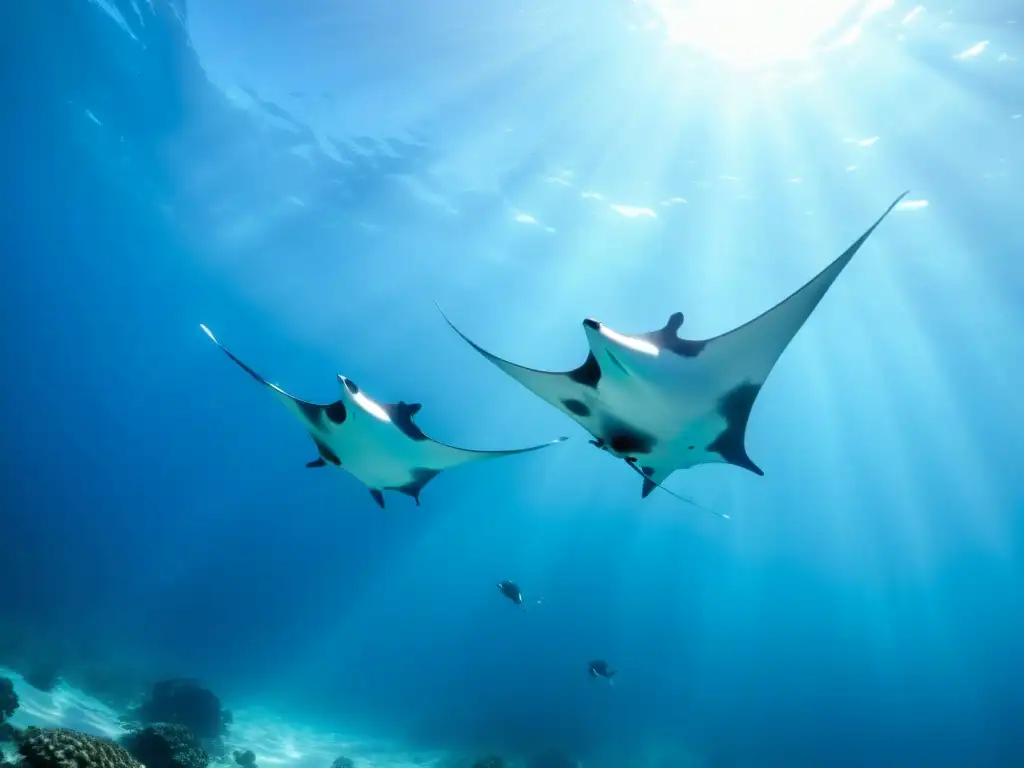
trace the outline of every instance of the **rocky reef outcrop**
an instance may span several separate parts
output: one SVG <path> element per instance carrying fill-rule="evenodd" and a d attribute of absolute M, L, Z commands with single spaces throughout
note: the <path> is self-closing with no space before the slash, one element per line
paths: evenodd
<path fill-rule="evenodd" d="M 52 661 L 41 661 L 29 667 L 23 674 L 24 681 L 34 688 L 40 691 L 48 692 L 53 690 L 60 680 L 61 676 L 59 668 L 56 662 Z"/>
<path fill-rule="evenodd" d="M 207 768 L 209 757 L 194 734 L 184 725 L 169 723 L 158 723 L 132 731 L 121 738 L 121 745 L 135 758 L 147 768 Z"/>
<path fill-rule="evenodd" d="M 6 677 L 0 677 L 0 724 L 4 723 L 12 716 L 19 706 L 19 698 L 14 689 L 13 681 Z"/>
<path fill-rule="evenodd" d="M 166 723 L 183 726 L 199 739 L 221 739 L 232 720 L 231 713 L 222 707 L 217 696 L 194 679 L 170 679 L 157 682 L 141 705 L 130 712 L 130 718 L 146 724 Z"/>

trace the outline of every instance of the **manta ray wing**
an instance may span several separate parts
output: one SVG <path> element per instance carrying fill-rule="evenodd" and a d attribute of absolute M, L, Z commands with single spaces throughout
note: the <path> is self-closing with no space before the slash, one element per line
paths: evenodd
<path fill-rule="evenodd" d="M 307 467 L 318 467 L 328 465 L 341 466 L 341 461 L 334 451 L 323 438 L 317 435 L 318 427 L 325 425 L 339 426 L 347 420 L 347 410 L 343 401 L 339 400 L 329 404 L 319 404 L 306 401 L 291 395 L 259 374 L 220 343 L 207 326 L 201 324 L 202 330 L 227 356 L 258 382 L 272 391 L 291 413 L 297 417 L 305 426 L 318 451 L 318 458 L 307 463 Z"/>
<path fill-rule="evenodd" d="M 593 354 L 589 354 L 582 365 L 574 369 L 562 372 L 541 371 L 516 364 L 494 355 L 474 342 L 452 323 L 438 306 L 439 312 L 451 328 L 466 342 L 486 359 L 536 395 L 569 416 L 590 431 L 590 410 L 584 403 L 594 396 L 602 376 L 601 368 Z"/>
<path fill-rule="evenodd" d="M 515 449 L 483 450 L 468 449 L 450 445 L 430 437 L 424 433 L 414 421 L 414 417 L 422 408 L 421 404 L 401 401 L 397 403 L 379 404 L 383 411 L 387 413 L 393 424 L 409 439 L 418 444 L 429 469 L 440 471 L 463 464 L 535 451 L 568 440 L 565 436 L 546 443 Z"/>
<path fill-rule="evenodd" d="M 737 384 L 745 382 L 763 383 L 781 355 L 841 273 L 874 231 L 908 192 L 903 192 L 861 236 L 830 264 L 798 290 L 759 316 L 722 335 L 702 341 L 690 341 L 668 338 L 676 318 L 681 325 L 682 315 L 676 313 L 664 329 L 641 336 L 682 357 L 695 357 L 717 372 L 733 379 Z M 680 353 L 678 349 L 693 350 Z"/>
<path fill-rule="evenodd" d="M 419 496 L 424 487 L 443 471 L 469 463 L 535 451 L 559 443 L 568 438 L 562 437 L 547 443 L 516 449 L 494 450 L 474 450 L 452 446 L 425 436 L 415 455 L 415 459 L 410 461 L 410 472 L 411 480 L 400 485 L 385 486 L 380 490 L 390 490 L 400 492 L 413 498 L 418 506 L 420 503 Z M 373 493 L 375 501 L 383 508 L 383 500 Z"/>

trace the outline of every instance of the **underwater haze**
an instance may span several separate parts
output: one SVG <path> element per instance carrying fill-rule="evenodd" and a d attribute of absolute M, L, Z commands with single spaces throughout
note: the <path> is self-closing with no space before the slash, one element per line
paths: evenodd
<path fill-rule="evenodd" d="M 158 679 L 197 678 L 235 712 L 235 742 L 263 727 L 290 734 L 273 749 L 250 742 L 261 768 L 331 768 L 308 757 L 332 734 L 374 745 L 355 766 L 462 766 L 491 753 L 518 767 L 1024 766 L 1024 408 L 1019 389 L 1024 372 L 1024 9 L 1009 0 L 752 2 L 693 0 L 377 0 L 10 0 L 2 5 L 2 180 L 3 488 L 0 506 L 0 664 L 15 681 L 24 716 L 55 724 L 88 704 L 121 711 Z M 436 306 L 483 349 L 530 368 L 565 372 L 587 357 L 584 317 L 639 335 L 684 312 L 683 338 L 707 339 L 746 323 L 793 293 L 845 251 L 905 189 L 910 192 L 873 233 L 786 348 L 760 392 L 746 428 L 746 450 L 765 476 L 723 463 L 679 470 L 644 499 L 636 471 L 590 444 L 588 432 L 484 359 L 451 330 Z M 331 404 L 345 375 L 375 401 L 423 403 L 416 424 L 433 439 L 474 450 L 514 449 L 569 437 L 557 446 L 444 471 L 414 498 L 386 490 L 383 510 L 357 478 L 333 467 L 306 469 L 317 450 L 295 418 L 213 345 L 199 324 L 259 373 L 297 398 Z M 61 678 L 54 703 L 29 682 L 41 666 Z M 525 611 L 495 589 L 506 578 L 522 587 Z M 612 685 L 587 673 L 595 658 L 618 670 Z"/>

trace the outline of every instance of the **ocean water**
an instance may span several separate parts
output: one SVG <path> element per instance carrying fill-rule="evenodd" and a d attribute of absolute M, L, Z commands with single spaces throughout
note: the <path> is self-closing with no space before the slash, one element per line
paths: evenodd
<path fill-rule="evenodd" d="M 225 742 L 255 751 L 260 768 L 328 768 L 339 754 L 368 766 L 466 766 L 488 753 L 531 768 L 553 751 L 586 768 L 1024 765 L 1024 502 L 1021 379 L 1024 372 L 1024 193 L 1024 11 L 1011 2 L 574 0 L 328 2 L 324 0 L 10 0 L 0 5 L 2 190 L 3 480 L 0 498 L 0 667 L 23 699 L 14 724 L 60 724 L 116 738 L 122 713 L 158 678 L 197 677 L 236 715 Z M 640 477 L 588 443 L 587 432 L 485 361 L 447 327 L 434 302 L 473 340 L 502 357 L 543 370 L 569 370 L 586 358 L 585 317 L 632 335 L 658 328 L 681 310 L 685 338 L 707 339 L 747 322 L 789 295 L 845 250 L 904 189 L 911 193 L 876 230 L 784 352 L 753 407 L 745 444 L 764 477 L 720 463 L 675 472 L 664 486 L 730 518 L 714 517 L 659 490 L 642 499 Z M 445 471 L 414 500 L 389 491 L 383 511 L 350 474 L 306 467 L 316 449 L 289 413 L 210 344 L 201 322 L 239 357 L 298 398 L 335 401 L 342 373 L 378 402 L 423 402 L 417 423 L 430 437 L 464 447 L 502 450 L 570 437 L 557 447 Z M 511 605 L 494 588 L 504 578 L 522 586 L 528 610 Z M 586 674 L 595 657 L 618 669 L 613 687 Z M 50 691 L 34 688 L 40 669 L 62 678 Z"/>

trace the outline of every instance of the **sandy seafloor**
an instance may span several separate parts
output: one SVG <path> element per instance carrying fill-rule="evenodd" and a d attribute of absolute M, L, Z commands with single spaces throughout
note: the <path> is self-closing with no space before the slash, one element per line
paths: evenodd
<path fill-rule="evenodd" d="M 469 768 L 485 754 L 455 754 L 447 752 L 413 752 L 393 743 L 362 739 L 354 735 L 317 731 L 289 722 L 263 709 L 239 707 L 225 701 L 225 706 L 232 711 L 233 721 L 223 740 L 226 748 L 225 758 L 211 758 L 210 768 L 229 765 L 237 768 L 231 756 L 234 750 L 252 749 L 259 768 L 329 768 L 338 756 L 350 757 L 356 768 Z M 21 675 L 11 669 L 0 666 L 0 677 L 10 677 L 20 700 L 20 706 L 9 722 L 15 726 L 66 727 L 90 734 L 115 739 L 126 732 L 119 712 L 86 693 L 61 681 L 49 692 L 39 691 L 27 683 Z M 677 747 L 665 752 L 648 750 L 626 761 L 614 758 L 582 761 L 576 764 L 581 768 L 704 768 L 717 763 Z M 504 756 L 506 768 L 524 768 L 523 761 Z M 728 764 L 739 768 L 739 763 Z"/>
<path fill-rule="evenodd" d="M 369 742 L 335 733 L 317 732 L 290 724 L 269 712 L 226 705 L 232 712 L 233 722 L 224 738 L 228 756 L 225 761 L 234 765 L 230 755 L 234 749 L 252 749 L 260 768 L 329 768 L 338 756 L 350 757 L 358 768 L 469 768 L 473 759 L 442 753 L 410 753 L 381 742 Z M 16 726 L 66 727 L 90 734 L 115 739 L 126 733 L 117 712 L 88 694 L 61 681 L 52 691 L 42 692 L 27 684 L 19 674 L 0 666 L 0 675 L 12 679 L 21 704 L 9 722 Z M 218 764 L 215 757 L 210 766 Z"/>

